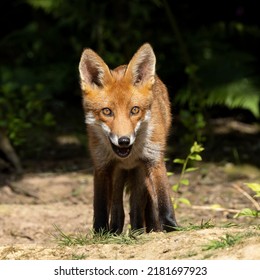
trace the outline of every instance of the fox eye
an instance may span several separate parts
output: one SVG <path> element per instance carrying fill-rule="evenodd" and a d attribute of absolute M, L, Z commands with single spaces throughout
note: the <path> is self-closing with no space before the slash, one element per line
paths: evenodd
<path fill-rule="evenodd" d="M 113 114 L 112 110 L 108 108 L 104 108 L 103 107 L 102 112 L 105 116 L 112 116 Z"/>
<path fill-rule="evenodd" d="M 138 114 L 140 112 L 140 108 L 138 106 L 134 106 L 131 110 L 131 114 L 134 115 Z"/>

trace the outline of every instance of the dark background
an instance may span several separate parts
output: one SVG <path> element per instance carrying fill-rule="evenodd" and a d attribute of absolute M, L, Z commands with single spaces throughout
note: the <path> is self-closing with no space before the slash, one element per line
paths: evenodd
<path fill-rule="evenodd" d="M 257 1 L 186 1 L 146 0 L 118 1 L 62 0 L 5 0 L 0 3 L 0 138 L 9 140 L 24 165 L 30 160 L 34 161 L 64 159 L 87 155 L 87 144 L 78 75 L 78 64 L 82 50 L 87 47 L 94 49 L 107 63 L 112 68 L 128 62 L 132 55 L 143 43 L 148 42 L 152 45 L 157 57 L 157 73 L 168 87 L 173 109 L 173 131 L 169 141 L 169 154 L 173 157 L 185 154 L 195 139 L 206 147 L 203 158 L 207 160 L 222 161 L 247 162 L 259 165 L 260 146 L 259 141 L 259 110 L 260 90 L 259 79 L 260 19 Z M 7 151 L 2 148 L 0 158 L 5 161 L 11 161 Z M 10 171 L 10 166 L 1 169 Z"/>

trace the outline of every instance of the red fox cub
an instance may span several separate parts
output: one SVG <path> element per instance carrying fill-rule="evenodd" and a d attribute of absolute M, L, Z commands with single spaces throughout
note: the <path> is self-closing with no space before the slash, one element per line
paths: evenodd
<path fill-rule="evenodd" d="M 152 47 L 148 44 L 144 44 L 134 55 L 129 64 L 120 66 L 111 71 L 103 60 L 92 49 L 85 49 L 82 54 L 79 66 L 82 94 L 89 141 L 90 150 L 94 165 L 94 232 L 109 231 L 116 233 L 122 233 L 125 217 L 123 203 L 123 193 L 126 185 L 130 193 L 130 221 L 132 230 L 142 229 L 147 232 L 154 231 L 172 231 L 178 226 L 175 217 L 169 191 L 169 186 L 164 159 L 166 140 L 171 122 L 170 104 L 166 87 L 158 77 L 155 72 L 156 59 Z"/>

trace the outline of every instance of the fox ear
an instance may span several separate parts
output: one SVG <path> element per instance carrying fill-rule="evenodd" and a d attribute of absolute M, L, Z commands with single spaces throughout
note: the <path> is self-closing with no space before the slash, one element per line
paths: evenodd
<path fill-rule="evenodd" d="M 155 80 L 155 70 L 156 58 L 152 48 L 147 42 L 146 44 L 142 45 L 134 55 L 130 62 L 129 63 L 127 68 L 126 75 L 130 76 L 131 81 L 132 80 L 133 85 L 144 84 L 148 84 L 153 85 Z"/>
<path fill-rule="evenodd" d="M 97 86 L 99 87 L 103 87 L 104 83 L 111 77 L 110 71 L 108 67 L 101 57 L 96 54 L 93 50 L 89 49 L 85 49 L 82 54 L 79 65 L 79 70 L 81 82 L 81 85 L 82 89 L 89 85 L 93 87 Z"/>

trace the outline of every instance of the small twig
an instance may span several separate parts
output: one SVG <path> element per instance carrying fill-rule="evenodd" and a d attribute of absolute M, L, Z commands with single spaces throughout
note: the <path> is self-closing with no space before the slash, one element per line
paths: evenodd
<path fill-rule="evenodd" d="M 22 188 L 14 183 L 10 183 L 10 181 L 7 185 L 12 191 L 13 192 L 17 194 L 22 195 L 29 197 L 36 198 L 34 199 L 39 199 L 39 197 L 35 194 L 34 193 L 34 192 L 26 190 Z"/>
<path fill-rule="evenodd" d="M 206 206 L 192 205 L 191 207 L 192 209 L 201 210 L 211 210 L 223 212 L 238 213 L 241 211 L 235 209 L 231 209 L 220 207 L 215 207 L 217 208 L 210 206 Z"/>
<path fill-rule="evenodd" d="M 260 206 L 256 200 L 245 191 L 238 185 L 237 184 L 233 184 L 232 187 L 234 188 L 242 194 L 248 199 L 250 200 L 258 212 L 259 210 L 260 212 Z"/>
<path fill-rule="evenodd" d="M 30 236 L 17 233 L 11 232 L 10 235 L 16 238 L 16 237 L 28 239 L 28 240 L 32 241 L 35 240 L 31 237 Z"/>

